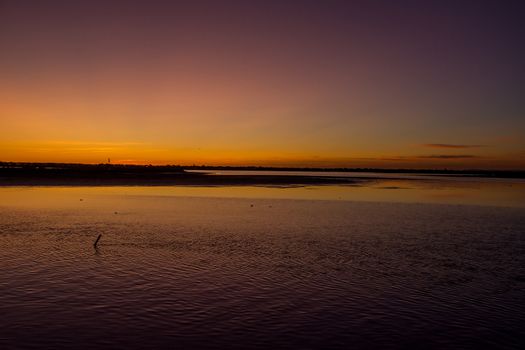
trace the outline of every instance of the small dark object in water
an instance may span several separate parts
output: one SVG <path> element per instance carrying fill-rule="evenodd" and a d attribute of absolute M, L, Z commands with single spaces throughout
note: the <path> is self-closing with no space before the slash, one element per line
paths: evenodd
<path fill-rule="evenodd" d="M 83 199 L 80 199 L 80 201 L 83 201 Z"/>
<path fill-rule="evenodd" d="M 114 214 L 118 214 L 119 213 L 115 211 Z"/>
<path fill-rule="evenodd" d="M 251 204 L 250 207 L 253 207 L 255 205 Z"/>
<path fill-rule="evenodd" d="M 94 248 L 97 249 L 97 245 L 102 235 L 103 234 L 99 234 L 99 235 L 94 243 Z"/>

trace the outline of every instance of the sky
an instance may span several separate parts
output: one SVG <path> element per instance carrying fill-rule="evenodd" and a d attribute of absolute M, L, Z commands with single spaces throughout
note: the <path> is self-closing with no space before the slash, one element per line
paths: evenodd
<path fill-rule="evenodd" d="M 522 1 L 373 0 L 185 1 L 125 0 L 54 1 L 0 0 L 0 161 L 100 163 L 144 164 L 171 164 L 468 169 L 525 169 L 525 6 Z"/>

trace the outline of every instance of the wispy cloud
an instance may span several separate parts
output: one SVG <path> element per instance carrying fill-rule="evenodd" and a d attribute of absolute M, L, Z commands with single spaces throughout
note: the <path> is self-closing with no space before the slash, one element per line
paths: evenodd
<path fill-rule="evenodd" d="M 404 156 L 378 157 L 380 158 L 370 158 L 371 160 L 388 161 L 417 161 L 423 159 L 434 159 L 438 160 L 443 159 L 448 159 L 452 160 L 457 159 L 465 159 L 480 158 L 475 155 L 464 154 L 460 155 L 436 154 L 432 154 L 430 155 Z"/>
<path fill-rule="evenodd" d="M 422 146 L 430 148 L 437 148 L 456 149 L 464 149 L 475 148 L 486 147 L 486 145 L 475 145 L 455 144 L 451 144 L 433 143 L 429 143 L 427 144 L 423 144 Z"/>
<path fill-rule="evenodd" d="M 138 146 L 145 145 L 145 143 L 139 142 L 110 142 L 88 141 L 68 141 L 60 140 L 58 141 L 54 140 L 52 141 L 48 141 L 43 143 L 62 146 L 63 145 L 67 146 L 86 147 L 119 147 Z"/>
<path fill-rule="evenodd" d="M 370 160 L 389 161 L 400 161 L 413 160 L 414 158 L 415 157 L 399 156 L 392 156 L 390 157 L 383 157 L 373 158 L 369 158 Z"/>
<path fill-rule="evenodd" d="M 464 159 L 477 158 L 477 156 L 473 155 L 445 155 L 440 154 L 436 155 L 425 155 L 419 156 L 416 158 L 431 159 Z"/>

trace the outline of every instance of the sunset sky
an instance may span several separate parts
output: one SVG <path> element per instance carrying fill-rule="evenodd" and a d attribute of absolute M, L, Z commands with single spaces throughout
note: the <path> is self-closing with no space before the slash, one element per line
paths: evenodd
<path fill-rule="evenodd" d="M 243 165 L 345 167 L 525 169 L 525 7 L 522 1 L 364 1 L 151 1 L 96 1 L 46 1 L 0 0 L 0 161 L 70 162 L 101 163 L 111 158 L 112 163 Z"/>

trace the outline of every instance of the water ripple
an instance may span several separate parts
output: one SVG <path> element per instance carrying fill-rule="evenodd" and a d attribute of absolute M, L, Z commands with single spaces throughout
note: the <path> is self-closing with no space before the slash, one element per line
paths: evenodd
<path fill-rule="evenodd" d="M 483 347 L 516 348 L 525 339 L 521 326 L 525 320 L 524 296 L 525 278 L 525 217 L 523 209 L 459 206 L 276 200 L 210 199 L 171 198 L 160 205 L 132 201 L 120 210 L 127 215 L 116 215 L 99 210 L 50 209 L 44 210 L 1 209 L 0 248 L 2 252 L 2 268 L 0 272 L 0 347 L 5 348 L 70 348 L 85 344 L 101 348 L 166 348 L 175 346 L 197 348 L 256 348 L 279 347 L 317 348 L 404 348 L 410 346 L 469 348 Z M 91 245 L 99 233 L 103 235 L 96 252 Z M 249 205 L 254 202 L 259 209 L 256 213 Z"/>

